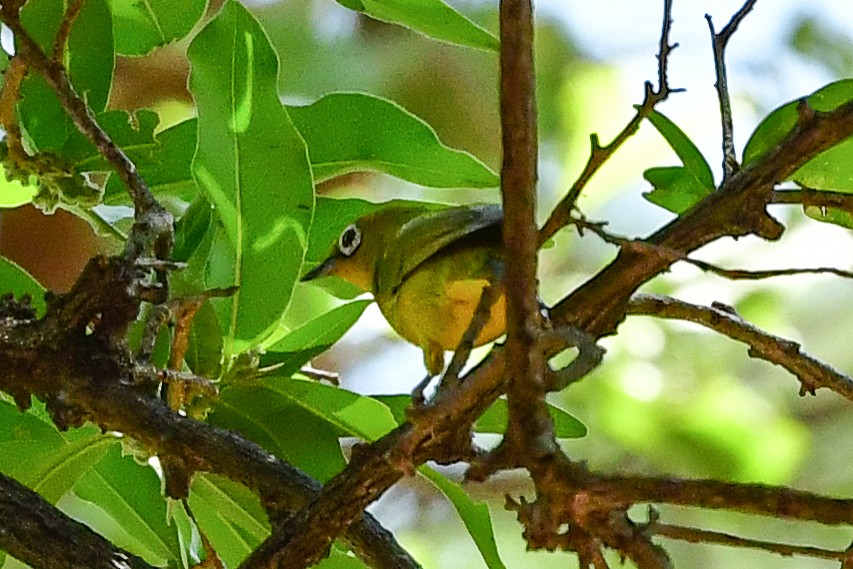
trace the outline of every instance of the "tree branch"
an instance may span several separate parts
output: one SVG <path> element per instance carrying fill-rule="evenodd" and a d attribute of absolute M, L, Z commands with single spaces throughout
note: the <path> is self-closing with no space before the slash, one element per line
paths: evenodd
<path fill-rule="evenodd" d="M 649 116 L 658 104 L 667 99 L 670 94 L 684 91 L 684 89 L 670 87 L 667 78 L 668 62 L 670 54 L 679 44 L 669 44 L 669 37 L 673 21 L 671 16 L 672 0 L 664 0 L 664 9 L 658 56 L 658 85 L 656 90 L 648 80 L 644 86 L 645 93 L 643 101 L 638 107 L 635 115 L 608 145 L 601 146 L 598 135 L 593 133 L 590 137 L 591 147 L 590 156 L 584 169 L 567 194 L 554 209 L 540 231 L 539 240 L 540 246 L 568 224 L 578 198 L 589 181 L 594 175 L 627 140 L 637 132 L 643 119 Z"/>
<path fill-rule="evenodd" d="M 628 315 L 642 315 L 683 320 L 699 324 L 745 344 L 749 345 L 748 355 L 782 366 L 801 381 L 800 396 L 810 392 L 813 396 L 818 388 L 827 388 L 853 401 L 853 379 L 823 362 L 802 351 L 800 344 L 768 333 L 743 320 L 729 307 L 718 305 L 707 307 L 695 305 L 669 297 L 647 294 L 638 294 L 633 297 L 628 308 Z"/>
<path fill-rule="evenodd" d="M 707 14 L 705 16 L 711 33 L 713 53 L 717 80 L 715 84 L 719 101 L 722 126 L 723 166 L 723 183 L 740 168 L 737 158 L 734 144 L 732 115 L 725 60 L 725 50 L 729 40 L 737 30 L 740 24 L 755 5 L 757 0 L 747 0 L 743 6 L 734 14 L 728 23 L 719 34 L 716 34 L 711 16 Z"/>
<path fill-rule="evenodd" d="M 113 569 L 119 567 L 131 569 L 152 569 L 154 568 L 138 557 L 120 548 L 116 547 L 84 525 L 71 519 L 30 489 L 0 473 L 0 519 L 4 520 L 0 534 L 0 548 L 19 560 L 33 567 L 44 569 Z"/>
<path fill-rule="evenodd" d="M 14 33 L 20 57 L 24 59 L 27 65 L 41 74 L 56 94 L 63 108 L 79 130 L 113 166 L 117 174 L 125 184 L 134 204 L 136 222 L 126 244 L 125 255 L 129 262 L 134 262 L 142 255 L 152 255 L 163 260 L 170 255 L 173 237 L 173 220 L 171 214 L 159 204 L 138 172 L 135 165 L 97 123 L 86 103 L 75 91 L 60 60 L 50 59 L 23 27 L 20 21 L 17 4 L 8 2 L 0 3 L 0 20 Z M 73 11 L 65 16 L 75 15 Z"/>

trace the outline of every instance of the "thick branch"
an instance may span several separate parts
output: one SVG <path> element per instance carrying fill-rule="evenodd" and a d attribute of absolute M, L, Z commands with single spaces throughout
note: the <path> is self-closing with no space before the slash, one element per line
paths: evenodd
<path fill-rule="evenodd" d="M 154 569 L 140 558 L 122 549 L 116 547 L 84 525 L 71 519 L 45 500 L 41 496 L 12 479 L 0 474 L 0 519 L 4 520 L 0 534 L 0 549 L 33 567 L 41 569 L 115 569 L 119 567 L 130 569 Z"/>
<path fill-rule="evenodd" d="M 500 84 L 503 151 L 503 162 L 501 174 L 504 209 L 504 242 L 505 266 L 505 284 L 507 300 L 507 341 L 506 345 L 509 422 L 500 453 L 511 456 L 511 464 L 525 464 L 539 455 L 556 452 L 552 421 L 545 404 L 544 359 L 537 342 L 540 329 L 537 284 L 537 253 L 539 246 L 535 218 L 538 151 L 533 43 L 534 26 L 531 0 L 502 0 L 500 4 L 500 24 L 501 46 L 500 56 L 501 78 Z"/>

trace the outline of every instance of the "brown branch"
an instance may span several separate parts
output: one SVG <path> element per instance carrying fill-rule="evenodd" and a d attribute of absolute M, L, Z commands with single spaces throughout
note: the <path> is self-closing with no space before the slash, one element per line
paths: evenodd
<path fill-rule="evenodd" d="M 800 395 L 813 394 L 819 388 L 827 388 L 853 401 L 853 379 L 823 362 L 802 351 L 800 344 L 768 333 L 743 320 L 729 307 L 718 305 L 707 307 L 695 305 L 669 297 L 646 294 L 637 294 L 630 302 L 627 313 L 631 315 L 642 315 L 682 320 L 699 324 L 745 344 L 749 346 L 748 356 L 761 359 L 783 367 L 798 378 L 801 382 Z"/>
<path fill-rule="evenodd" d="M 3 521 L 3 527 L 0 533 L 0 549 L 30 566 L 45 569 L 115 569 L 119 567 L 130 569 L 154 569 L 140 558 L 114 545 L 87 527 L 65 515 L 35 492 L 0 473 L 0 517 Z"/>
<path fill-rule="evenodd" d="M 806 207 L 810 206 L 822 208 L 836 208 L 853 215 L 853 194 L 839 191 L 817 190 L 806 188 L 800 189 L 777 189 L 772 192 L 770 202 L 772 204 L 794 204 Z"/>
<path fill-rule="evenodd" d="M 541 329 L 537 285 L 537 253 L 539 246 L 535 219 L 538 152 L 534 62 L 533 57 L 534 32 L 532 0 L 500 0 L 500 80 L 503 157 L 501 185 L 504 208 L 503 234 L 504 254 L 506 259 L 504 279 L 507 301 L 506 377 L 509 415 L 507 431 L 501 445 L 494 453 L 513 465 L 522 465 L 557 450 L 552 421 L 545 402 L 546 388 L 543 379 L 545 361 L 537 340 Z"/>
<path fill-rule="evenodd" d="M 83 7 L 85 0 L 71 0 L 68 5 L 61 21 L 55 37 L 51 55 L 51 59 L 55 62 L 62 62 L 64 52 L 73 24 Z"/>
<path fill-rule="evenodd" d="M 94 145 L 105 159 L 112 164 L 117 174 L 126 186 L 134 204 L 136 221 L 125 249 L 125 255 L 130 263 L 145 255 L 152 255 L 158 258 L 166 258 L 170 255 L 173 236 L 173 217 L 159 204 L 138 172 L 135 165 L 97 123 L 86 103 L 75 91 L 61 62 L 50 59 L 22 26 L 16 3 L 0 3 L 0 20 L 14 33 L 19 52 L 17 56 L 22 58 L 28 66 L 40 73 L 56 94 L 62 106 L 80 132 Z"/>
<path fill-rule="evenodd" d="M 831 267 L 797 268 L 761 270 L 726 269 L 707 262 L 692 258 L 677 251 L 667 249 L 645 242 L 617 235 L 604 229 L 606 222 L 591 222 L 583 218 L 571 217 L 570 224 L 575 226 L 582 237 L 584 231 L 589 231 L 593 233 L 606 243 L 624 248 L 642 250 L 665 259 L 672 259 L 692 265 L 704 271 L 732 280 L 761 280 L 770 278 L 808 274 L 830 274 L 846 278 L 853 278 L 853 272 Z"/>
<path fill-rule="evenodd" d="M 700 544 L 706 543 L 723 545 L 733 547 L 758 549 L 788 557 L 793 556 L 801 556 L 842 561 L 847 557 L 848 551 L 837 551 L 814 547 L 791 545 L 741 537 L 721 532 L 667 524 L 652 521 L 646 528 L 647 533 L 666 538 Z"/>
<path fill-rule="evenodd" d="M 637 132 L 643 119 L 649 116 L 658 104 L 667 99 L 670 94 L 684 91 L 684 89 L 670 87 L 667 78 L 668 60 L 671 53 L 679 44 L 669 44 L 669 35 L 673 21 L 671 16 L 672 0 L 664 0 L 664 13 L 658 55 L 658 85 L 656 90 L 648 80 L 644 86 L 645 92 L 643 102 L 638 106 L 634 116 L 611 142 L 605 146 L 601 146 L 597 133 L 590 136 L 591 148 L 590 155 L 584 169 L 567 194 L 554 209 L 540 231 L 539 240 L 540 246 L 568 224 L 578 198 L 589 181 L 595 174 L 623 144 Z"/>
<path fill-rule="evenodd" d="M 737 30 L 740 24 L 755 5 L 757 0 L 747 0 L 744 4 L 732 17 L 728 23 L 719 34 L 716 33 L 711 16 L 707 14 L 705 15 L 712 38 L 712 46 L 717 80 L 715 84 L 719 102 L 722 126 L 723 166 L 723 183 L 741 167 L 737 159 L 734 143 L 732 114 L 725 59 L 725 52 L 728 42 Z"/>

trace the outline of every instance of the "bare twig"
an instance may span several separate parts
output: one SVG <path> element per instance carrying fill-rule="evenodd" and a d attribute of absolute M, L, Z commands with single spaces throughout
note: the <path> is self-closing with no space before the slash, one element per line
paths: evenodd
<path fill-rule="evenodd" d="M 604 228 L 607 224 L 603 222 L 591 222 L 583 218 L 572 217 L 570 223 L 577 227 L 578 232 L 582 235 L 583 231 L 590 231 L 607 243 L 615 246 L 637 250 L 645 250 L 662 258 L 675 260 L 692 265 L 704 271 L 732 280 L 761 280 L 770 278 L 808 274 L 831 274 L 845 278 L 853 278 L 853 272 L 832 267 L 800 268 L 761 270 L 726 269 L 704 261 L 694 259 L 677 251 L 660 247 L 644 241 L 634 240 L 608 232 Z"/>
<path fill-rule="evenodd" d="M 73 24 L 83 7 L 85 0 L 71 0 L 67 7 L 56 34 L 51 55 L 53 61 L 58 63 L 62 62 L 64 52 Z"/>
<path fill-rule="evenodd" d="M 753 8 L 758 0 L 747 0 L 744 4 L 732 17 L 728 23 L 719 34 L 716 33 L 711 16 L 707 14 L 705 16 L 711 33 L 716 77 L 716 87 L 720 108 L 722 125 L 723 167 L 723 183 L 740 168 L 736 153 L 734 143 L 731 104 L 727 80 L 727 73 L 725 61 L 725 50 L 728 42 L 746 16 Z"/>
<path fill-rule="evenodd" d="M 671 16 L 672 8 L 672 0 L 665 0 L 658 56 L 658 85 L 656 89 L 648 80 L 644 86 L 645 92 L 643 102 L 638 107 L 635 115 L 607 146 L 601 146 L 597 133 L 590 136 L 591 148 L 590 155 L 584 169 L 567 194 L 554 209 L 540 231 L 539 239 L 540 245 L 544 243 L 570 222 L 569 218 L 574 210 L 578 198 L 589 181 L 594 175 L 627 140 L 637 132 L 643 119 L 649 116 L 658 104 L 667 99 L 670 94 L 683 91 L 683 89 L 670 87 L 667 78 L 668 60 L 671 53 L 679 44 L 669 44 L 669 35 L 673 21 Z"/>
<path fill-rule="evenodd" d="M 645 528 L 649 533 L 670 539 L 703 544 L 717 544 L 733 547 L 758 549 L 788 557 L 793 556 L 800 556 L 843 561 L 847 555 L 847 551 L 837 551 L 814 547 L 791 545 L 735 536 L 727 533 L 674 525 L 657 522 L 652 522 Z"/>
<path fill-rule="evenodd" d="M 838 191 L 818 190 L 807 188 L 800 189 L 777 189 L 772 192 L 770 202 L 772 204 L 796 204 L 805 207 L 811 206 L 823 209 L 832 208 L 836 208 L 853 215 L 853 194 Z"/>
<path fill-rule="evenodd" d="M 819 388 L 827 388 L 853 401 L 853 379 L 841 372 L 802 351 L 800 344 L 768 333 L 743 320 L 729 307 L 721 305 L 706 307 L 692 304 L 669 297 L 647 294 L 640 294 L 633 297 L 628 307 L 628 314 L 651 316 L 683 320 L 699 324 L 746 344 L 749 348 L 748 355 L 782 366 L 801 381 L 800 395 L 813 394 Z"/>

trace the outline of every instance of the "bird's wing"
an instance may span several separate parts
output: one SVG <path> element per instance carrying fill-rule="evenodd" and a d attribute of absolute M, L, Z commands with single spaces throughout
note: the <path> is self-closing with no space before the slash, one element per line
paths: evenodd
<path fill-rule="evenodd" d="M 374 287 L 377 293 L 395 290 L 408 276 L 424 262 L 445 248 L 461 239 L 478 231 L 492 227 L 500 227 L 503 217 L 501 206 L 490 204 L 450 208 L 421 215 L 404 224 L 398 232 L 394 243 L 387 244 L 385 252 L 376 267 Z"/>

